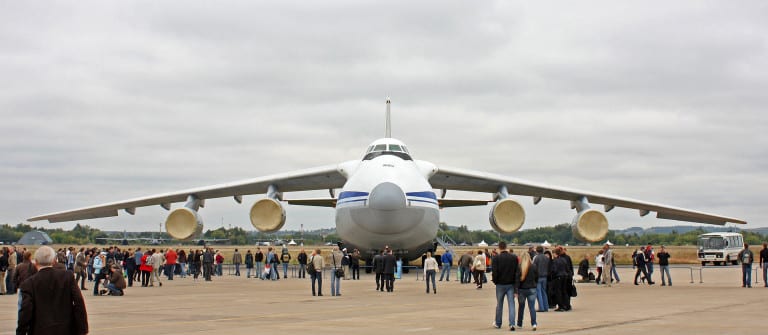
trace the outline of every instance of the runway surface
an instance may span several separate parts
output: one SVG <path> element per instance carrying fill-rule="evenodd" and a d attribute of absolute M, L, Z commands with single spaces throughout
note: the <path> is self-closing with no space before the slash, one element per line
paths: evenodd
<path fill-rule="evenodd" d="M 410 333 L 433 334 L 486 334 L 506 332 L 506 316 L 503 329 L 492 329 L 495 307 L 495 288 L 490 282 L 480 291 L 472 285 L 462 285 L 455 281 L 455 270 L 451 282 L 438 282 L 438 294 L 425 294 L 425 283 L 412 272 L 395 282 L 395 293 L 376 292 L 373 275 L 362 273 L 360 281 L 344 280 L 341 284 L 342 296 L 330 297 L 330 279 L 328 270 L 323 283 L 323 297 L 311 297 L 310 279 L 287 278 L 275 282 L 232 276 L 214 277 L 212 282 L 177 277 L 172 281 L 163 280 L 163 287 L 129 287 L 123 297 L 91 296 L 91 290 L 83 291 L 87 306 L 91 334 L 250 334 L 266 332 L 284 334 L 312 333 L 317 334 L 387 334 Z M 538 313 L 539 334 L 764 334 L 765 312 L 768 302 L 768 288 L 763 287 L 762 279 L 750 289 L 741 287 L 741 266 L 703 268 L 701 284 L 697 270 L 691 284 L 691 272 L 688 267 L 672 268 L 673 286 L 662 287 L 658 267 L 654 275 L 657 286 L 632 285 L 633 270 L 627 267 L 618 269 L 622 282 L 610 287 L 599 287 L 593 283 L 578 283 L 579 296 L 572 301 L 573 311 Z M 16 321 L 16 296 L 0 296 L 0 334 L 14 334 Z M 524 327 L 516 332 L 532 333 L 526 309 Z"/>

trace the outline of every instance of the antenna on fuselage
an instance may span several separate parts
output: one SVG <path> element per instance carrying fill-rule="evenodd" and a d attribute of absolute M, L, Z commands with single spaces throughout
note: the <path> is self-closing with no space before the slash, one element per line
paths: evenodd
<path fill-rule="evenodd" d="M 391 128 L 390 111 L 390 107 L 391 101 L 389 97 L 387 97 L 386 102 L 386 113 L 385 117 L 386 119 L 385 134 L 385 138 L 391 138 Z"/>

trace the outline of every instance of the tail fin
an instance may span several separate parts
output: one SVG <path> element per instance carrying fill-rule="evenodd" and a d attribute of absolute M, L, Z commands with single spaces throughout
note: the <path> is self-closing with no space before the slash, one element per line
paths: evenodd
<path fill-rule="evenodd" d="M 389 97 L 387 97 L 386 104 L 386 117 L 385 115 L 386 120 L 385 133 L 385 138 L 391 138 L 391 129 L 390 110 L 390 106 L 391 102 Z"/>

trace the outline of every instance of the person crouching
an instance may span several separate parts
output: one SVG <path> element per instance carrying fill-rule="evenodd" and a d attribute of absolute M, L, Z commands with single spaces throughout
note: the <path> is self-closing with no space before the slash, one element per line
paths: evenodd
<path fill-rule="evenodd" d="M 126 282 L 120 267 L 116 265 L 112 265 L 108 280 L 107 289 L 100 291 L 101 295 L 124 296 L 124 290 L 126 287 Z"/>

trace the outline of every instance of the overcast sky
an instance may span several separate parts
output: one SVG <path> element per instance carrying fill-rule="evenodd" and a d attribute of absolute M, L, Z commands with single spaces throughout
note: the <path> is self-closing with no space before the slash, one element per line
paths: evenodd
<path fill-rule="evenodd" d="M 441 165 L 491 172 L 542 183 L 621 196 L 746 219 L 751 227 L 767 226 L 768 152 L 768 6 L 767 2 L 683 1 L 518 3 L 509 1 L 352 1 L 224 1 L 159 1 L 104 2 L 0 1 L 0 223 L 16 224 L 40 214 L 359 159 L 369 143 L 384 135 L 385 96 L 392 96 L 393 136 L 407 143 L 415 158 Z M 201 213 L 208 229 L 232 225 L 252 230 L 247 211 L 258 196 L 247 196 L 241 206 L 230 198 L 208 201 Z M 157 206 L 112 218 L 80 222 L 105 230 L 157 230 L 167 212 Z M 529 198 L 520 198 L 528 213 L 524 229 L 569 222 L 575 213 L 566 202 L 546 199 L 536 207 Z M 288 206 L 286 229 L 334 227 L 333 209 Z M 490 230 L 487 207 L 442 210 L 442 219 L 449 224 Z M 611 229 L 681 224 L 648 216 L 640 219 L 636 211 L 617 209 L 608 214 Z M 327 195 L 327 191 L 285 195 L 292 198 Z M 75 223 L 33 224 L 71 228 Z M 455 197 L 491 197 L 448 192 Z"/>

